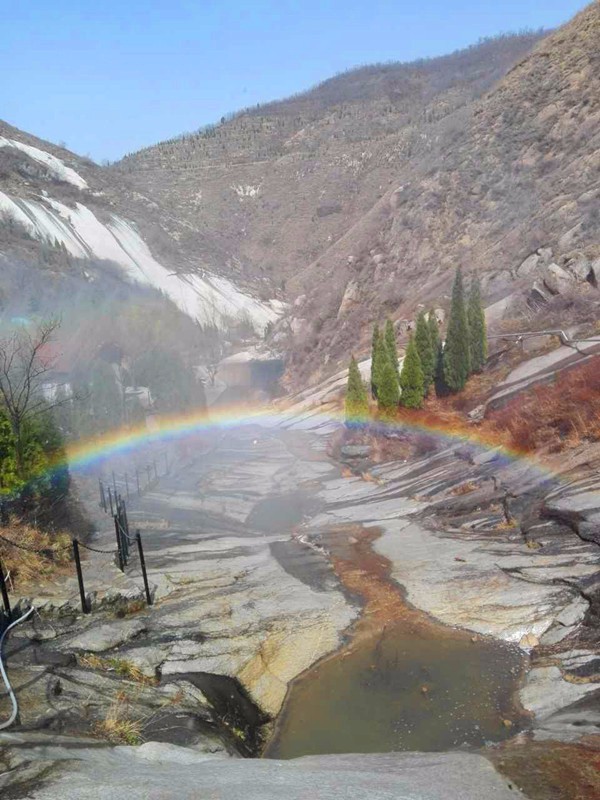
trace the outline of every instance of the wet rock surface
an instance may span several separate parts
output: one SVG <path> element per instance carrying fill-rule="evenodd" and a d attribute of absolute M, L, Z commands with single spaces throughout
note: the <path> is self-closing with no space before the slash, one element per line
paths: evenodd
<path fill-rule="evenodd" d="M 575 741 L 600 730 L 598 647 L 598 545 L 579 528 L 593 524 L 600 505 L 596 474 L 588 465 L 553 478 L 528 462 L 511 462 L 496 452 L 456 446 L 413 460 L 372 465 L 369 476 L 344 478 L 325 454 L 332 423 L 309 411 L 285 430 L 250 427 L 226 435 L 183 464 L 130 509 L 130 525 L 142 528 L 157 605 L 115 623 L 114 611 L 136 596 L 140 576 L 132 568 L 116 591 L 122 605 L 99 604 L 91 618 L 77 615 L 73 596 L 50 595 L 35 637 L 23 629 L 11 640 L 9 660 L 21 701 L 22 729 L 87 734 L 107 715 L 125 684 L 127 711 L 135 719 L 151 718 L 141 732 L 141 740 L 176 742 L 201 753 L 233 754 L 257 747 L 257 730 L 281 709 L 289 683 L 324 655 L 335 650 L 358 613 L 356 599 L 343 592 L 331 566 L 326 532 L 339 525 L 375 526 L 381 533 L 373 547 L 391 563 L 391 578 L 405 588 L 408 601 L 443 622 L 513 643 L 531 655 L 532 667 L 521 690 L 521 701 L 532 714 L 533 737 L 540 740 Z M 88 760 L 54 766 L 66 754 L 60 749 L 30 756 L 39 764 L 48 756 L 50 783 L 35 796 L 53 798 L 64 783 L 95 768 Z M 113 532 L 99 517 L 97 544 L 112 542 Z M 100 556 L 91 556 L 85 569 L 100 574 L 108 568 Z M 335 759 L 321 763 L 344 790 L 347 778 L 336 773 Z M 277 768 L 265 768 L 264 797 L 268 797 Z M 433 779 L 418 797 L 438 797 Z M 483 771 L 480 779 L 494 787 L 495 774 Z M 102 666 L 81 662 L 91 655 L 106 661 Z M 98 578 L 97 597 L 111 597 Z"/>
<path fill-rule="evenodd" d="M 477 800 L 487 797 L 497 800 L 515 800 L 512 781 L 499 775 L 484 757 L 467 753 L 327 756 L 308 757 L 286 762 L 261 760 L 229 762 L 225 767 L 221 761 L 170 745 L 160 745 L 152 742 L 137 748 L 120 747 L 109 749 L 64 748 L 40 745 L 22 748 L 18 754 L 26 760 L 23 769 L 31 774 L 36 787 L 27 796 L 34 800 L 102 800 L 122 796 L 142 800 L 172 797 L 184 798 L 217 797 L 224 800 L 298 800 L 340 797 L 361 800 L 367 796 L 372 800 L 446 800 L 450 798 Z M 3 796 L 11 798 L 10 783 Z"/>

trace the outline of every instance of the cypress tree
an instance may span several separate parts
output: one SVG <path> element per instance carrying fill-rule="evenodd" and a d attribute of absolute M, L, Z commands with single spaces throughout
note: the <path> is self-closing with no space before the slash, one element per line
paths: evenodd
<path fill-rule="evenodd" d="M 349 367 L 347 387 L 345 402 L 345 412 L 346 422 L 351 422 L 360 421 L 368 417 L 369 408 L 368 401 L 367 392 L 364 384 L 355 358 L 352 356 Z"/>
<path fill-rule="evenodd" d="M 471 284 L 468 306 L 468 316 L 470 355 L 471 360 L 470 364 L 472 372 L 480 372 L 484 367 L 487 357 L 487 342 L 485 317 L 482 305 L 480 282 L 478 276 L 473 276 Z"/>
<path fill-rule="evenodd" d="M 417 318 L 414 341 L 420 360 L 423 376 L 424 395 L 426 395 L 434 378 L 436 361 L 430 333 L 429 326 L 425 317 L 425 313 L 421 311 Z"/>
<path fill-rule="evenodd" d="M 443 375 L 443 349 L 438 322 L 433 309 L 431 309 L 428 318 L 428 325 L 434 358 L 433 379 L 437 396 L 442 396 L 448 392 Z"/>
<path fill-rule="evenodd" d="M 390 361 L 396 372 L 398 379 L 400 374 L 396 338 L 393 322 L 388 318 L 386 321 L 384 332 L 384 339 Z"/>
<path fill-rule="evenodd" d="M 462 271 L 458 267 L 453 287 L 452 300 L 446 338 L 443 354 L 443 377 L 446 385 L 450 391 L 455 392 L 463 389 L 470 373 L 469 333 L 463 286 Z"/>
<path fill-rule="evenodd" d="M 401 405 L 407 408 L 420 408 L 424 397 L 425 391 L 424 374 L 416 342 L 416 338 L 411 336 L 409 340 L 400 377 L 400 384 L 402 391 L 400 399 Z"/>
<path fill-rule="evenodd" d="M 379 348 L 381 336 L 380 330 L 378 325 L 374 324 L 372 337 L 371 360 L 371 390 L 373 397 L 377 398 L 378 368 L 378 362 Z"/>
<path fill-rule="evenodd" d="M 430 309 L 427 320 L 433 354 L 436 356 L 441 344 L 440 340 L 439 327 L 437 319 L 433 309 Z"/>
<path fill-rule="evenodd" d="M 378 405 L 381 412 L 386 416 L 392 416 L 398 406 L 400 393 L 397 375 L 386 352 L 382 358 L 383 364 L 381 368 L 380 379 L 378 386 Z"/>

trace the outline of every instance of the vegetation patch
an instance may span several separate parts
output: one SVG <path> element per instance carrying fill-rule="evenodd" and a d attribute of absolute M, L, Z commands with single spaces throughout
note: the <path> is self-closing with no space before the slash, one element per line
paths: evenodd
<path fill-rule="evenodd" d="M 93 730 L 96 735 L 115 744 L 140 745 L 143 741 L 141 733 L 142 729 L 142 721 L 132 718 L 129 699 L 126 693 L 120 692 L 110 706 L 104 719 L 95 724 Z"/>
<path fill-rule="evenodd" d="M 87 653 L 78 657 L 78 664 L 82 667 L 97 670 L 112 672 L 125 679 L 147 686 L 155 686 L 158 682 L 156 678 L 147 675 L 136 665 L 124 658 L 112 657 L 101 657 L 92 653 Z"/>

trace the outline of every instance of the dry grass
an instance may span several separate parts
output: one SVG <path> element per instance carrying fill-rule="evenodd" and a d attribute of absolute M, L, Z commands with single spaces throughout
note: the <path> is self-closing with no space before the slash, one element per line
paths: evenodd
<path fill-rule="evenodd" d="M 468 494 L 478 489 L 479 485 L 472 481 L 468 481 L 453 488 L 451 492 L 452 496 L 460 496 Z"/>
<path fill-rule="evenodd" d="M 116 744 L 139 745 L 143 740 L 141 734 L 142 722 L 131 717 L 129 700 L 125 693 L 120 692 L 108 710 L 104 719 L 96 723 L 93 730 L 96 735 Z"/>
<path fill-rule="evenodd" d="M 11 520 L 8 526 L 0 528 L 0 551 L 0 557 L 5 573 L 10 571 L 10 580 L 15 588 L 34 582 L 38 584 L 54 576 L 65 572 L 65 568 L 72 561 L 71 537 L 65 532 L 45 533 L 34 527 L 16 520 Z M 5 539 L 29 549 L 25 550 L 8 543 Z"/>
<path fill-rule="evenodd" d="M 542 451 L 557 452 L 580 445 L 583 441 L 600 441 L 600 357 L 595 357 L 582 366 L 573 368 L 558 375 L 553 383 L 535 387 L 529 391 L 521 394 L 501 409 L 491 413 L 482 425 L 493 435 L 501 436 L 511 448 L 524 452 Z"/>
<path fill-rule="evenodd" d="M 81 667 L 98 670 L 114 672 L 121 677 L 139 684 L 149 686 L 153 686 L 157 684 L 156 678 L 145 675 L 140 668 L 128 660 L 115 657 L 110 657 L 104 658 L 92 653 L 88 653 L 78 657 L 78 663 Z"/>

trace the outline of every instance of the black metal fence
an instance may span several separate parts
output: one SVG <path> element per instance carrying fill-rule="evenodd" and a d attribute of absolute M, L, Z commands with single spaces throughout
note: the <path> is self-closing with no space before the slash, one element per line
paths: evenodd
<path fill-rule="evenodd" d="M 154 486 L 160 477 L 169 474 L 170 470 L 169 453 L 165 451 L 144 465 L 136 465 L 133 469 L 120 473 L 112 470 L 109 477 L 99 478 L 100 505 L 106 513 L 110 510 L 111 515 L 115 514 L 117 497 L 121 496 L 128 501 L 143 494 L 143 492 Z"/>
<path fill-rule="evenodd" d="M 132 557 L 132 549 L 130 545 L 134 544 L 138 554 L 144 587 L 144 592 L 147 605 L 153 605 L 153 600 L 148 581 L 142 538 L 139 529 L 132 536 L 130 532 L 126 504 L 124 499 L 120 495 L 116 495 L 114 499 L 114 505 L 111 509 L 116 537 L 116 548 L 104 549 L 94 547 L 75 538 L 64 549 L 72 548 L 82 610 L 84 614 L 92 613 L 85 589 L 84 573 L 81 556 L 81 548 L 94 552 L 113 556 L 120 570 L 124 572 Z M 12 619 L 12 613 L 7 576 L 0 560 L 0 596 L 2 600 L 3 610 L 0 610 L 0 635 Z M 48 553 L 48 549 L 37 549 L 25 546 L 1 535 L 2 541 L 19 549 L 49 558 L 53 558 Z"/>

